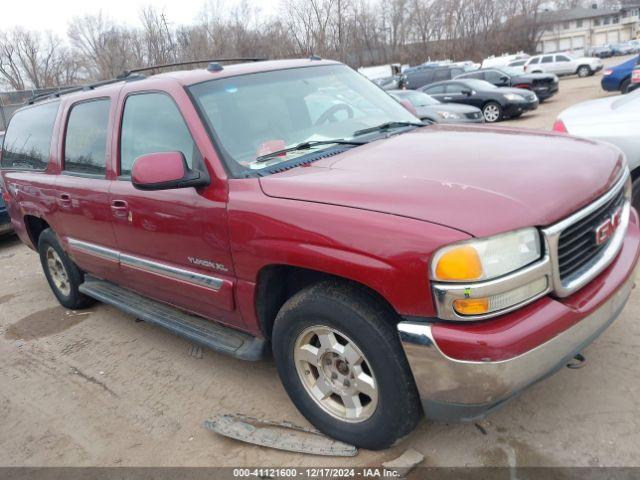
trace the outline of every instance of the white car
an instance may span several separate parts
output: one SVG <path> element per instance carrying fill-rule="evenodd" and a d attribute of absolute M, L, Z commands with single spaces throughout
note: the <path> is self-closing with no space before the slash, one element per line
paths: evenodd
<path fill-rule="evenodd" d="M 569 54 L 546 54 L 534 56 L 527 60 L 524 66 L 525 73 L 552 73 L 559 76 L 576 74 L 580 77 L 586 77 L 594 74 L 602 69 L 604 65 L 601 59 L 593 57 L 575 57 Z"/>
<path fill-rule="evenodd" d="M 561 112 L 553 127 L 554 131 L 610 143 L 621 149 L 626 155 L 633 180 L 633 206 L 640 211 L 640 89 L 636 89 L 631 94 L 608 97 L 579 103 Z"/>

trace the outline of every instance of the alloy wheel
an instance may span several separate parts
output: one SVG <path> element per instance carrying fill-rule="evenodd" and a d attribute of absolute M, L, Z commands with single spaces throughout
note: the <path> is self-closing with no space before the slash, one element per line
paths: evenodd
<path fill-rule="evenodd" d="M 307 328 L 297 337 L 294 347 L 294 360 L 297 373 L 307 393 L 323 411 L 342 421 L 354 423 L 362 422 L 371 417 L 377 408 L 379 395 L 377 382 L 368 360 L 358 346 L 344 334 L 333 328 L 318 325 Z"/>
<path fill-rule="evenodd" d="M 495 122 L 499 119 L 500 115 L 500 110 L 498 106 L 493 104 L 488 104 L 490 105 L 485 106 L 483 112 L 486 121 L 491 123 Z"/>
<path fill-rule="evenodd" d="M 67 296 L 71 294 L 71 286 L 68 273 L 59 255 L 54 248 L 48 247 L 46 251 L 46 260 L 51 279 L 55 286 L 62 295 Z"/>

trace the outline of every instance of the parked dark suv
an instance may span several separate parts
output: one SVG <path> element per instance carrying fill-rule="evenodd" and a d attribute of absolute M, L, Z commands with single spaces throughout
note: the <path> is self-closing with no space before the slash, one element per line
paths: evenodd
<path fill-rule="evenodd" d="M 406 79 L 406 87 L 412 89 L 419 89 L 419 88 L 429 84 L 441 81 L 450 80 L 470 70 L 468 67 L 457 65 L 445 65 L 441 66 L 431 65 L 419 65 L 421 66 L 407 68 L 404 72 Z"/>

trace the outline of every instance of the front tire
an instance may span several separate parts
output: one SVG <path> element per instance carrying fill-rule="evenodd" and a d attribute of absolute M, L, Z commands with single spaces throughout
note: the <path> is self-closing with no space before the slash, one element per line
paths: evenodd
<path fill-rule="evenodd" d="M 502 107 L 496 102 L 489 102 L 485 104 L 482 111 L 486 122 L 489 123 L 494 123 L 499 121 L 503 119 L 503 114 Z"/>
<path fill-rule="evenodd" d="M 626 94 L 630 92 L 629 91 L 631 85 L 631 81 L 630 79 L 626 79 L 621 83 L 620 87 L 620 91 L 622 94 Z"/>
<path fill-rule="evenodd" d="M 583 66 L 578 67 L 577 72 L 578 77 L 583 78 L 590 76 L 592 73 L 592 71 L 590 67 L 586 65 L 581 65 Z"/>
<path fill-rule="evenodd" d="M 79 292 L 79 286 L 84 282 L 84 275 L 68 256 L 61 246 L 54 232 L 50 229 L 46 229 L 41 233 L 38 243 L 38 249 L 43 270 L 50 287 L 60 304 L 69 309 L 77 310 L 89 307 L 96 301 Z"/>
<path fill-rule="evenodd" d="M 329 281 L 308 287 L 288 300 L 279 312 L 274 326 L 272 342 L 274 355 L 280 378 L 291 400 L 305 417 L 322 432 L 334 438 L 362 448 L 375 450 L 389 447 L 412 431 L 422 414 L 416 386 L 394 326 L 395 314 L 370 293 L 352 285 Z"/>

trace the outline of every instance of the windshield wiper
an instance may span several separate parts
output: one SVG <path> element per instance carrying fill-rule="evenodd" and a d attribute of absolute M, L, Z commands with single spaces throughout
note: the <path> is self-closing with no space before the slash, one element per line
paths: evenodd
<path fill-rule="evenodd" d="M 349 145 L 363 145 L 369 142 L 359 141 L 353 141 L 342 139 L 334 139 L 332 140 L 327 140 L 309 141 L 303 142 L 291 147 L 279 150 L 260 156 L 255 159 L 255 162 L 260 163 L 267 161 L 272 158 L 289 152 L 303 150 L 307 150 L 317 146 L 334 144 Z"/>
<path fill-rule="evenodd" d="M 412 126 L 419 127 L 425 126 L 425 123 L 410 122 L 394 121 L 390 121 L 392 122 L 387 122 L 380 125 L 359 130 L 355 132 L 353 136 L 360 136 L 366 134 L 380 131 L 384 131 L 392 129 Z"/>

